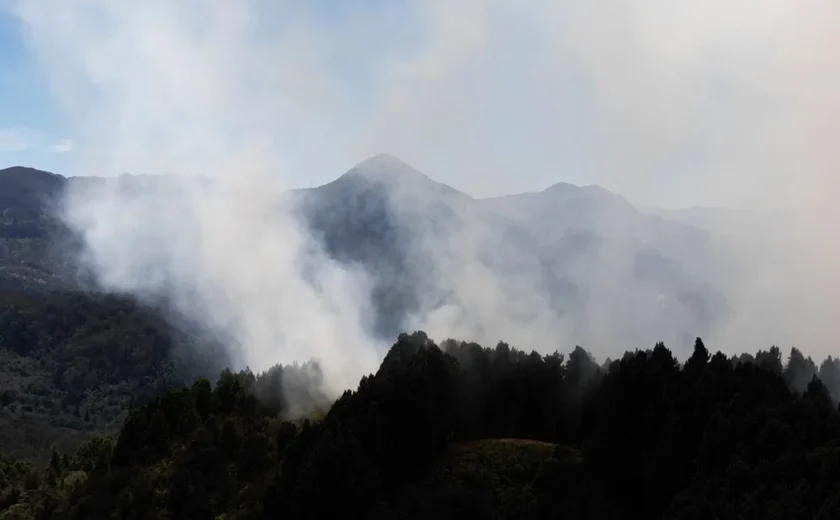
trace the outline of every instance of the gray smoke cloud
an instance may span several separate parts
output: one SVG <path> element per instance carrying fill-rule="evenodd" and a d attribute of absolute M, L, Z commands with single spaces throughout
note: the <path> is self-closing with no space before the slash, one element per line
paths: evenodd
<path fill-rule="evenodd" d="M 357 7 L 278 1 L 158 0 L 136 3 L 90 0 L 62 4 L 33 0 L 16 3 L 29 43 L 74 126 L 79 172 L 110 175 L 126 171 L 187 175 L 175 191 L 126 191 L 117 184 L 71 193 L 66 219 L 86 237 L 90 260 L 106 287 L 141 294 L 165 294 L 212 328 L 235 336 L 243 361 L 262 369 L 276 362 L 318 356 L 341 386 L 376 365 L 380 347 L 369 333 L 370 280 L 363 270 L 329 260 L 277 194 L 283 189 L 324 183 L 357 161 L 385 149 L 437 179 L 476 197 L 540 189 L 559 181 L 602 185 L 645 207 L 722 206 L 788 209 L 778 221 L 760 212 L 756 224 L 739 216 L 716 221 L 682 212 L 666 213 L 715 231 L 708 257 L 687 246 L 668 252 L 683 259 L 690 273 L 709 280 L 726 293 L 736 318 L 713 332 L 709 347 L 737 351 L 795 344 L 816 357 L 832 352 L 840 325 L 830 311 L 840 285 L 840 248 L 831 196 L 840 188 L 832 147 L 840 119 L 837 25 L 840 9 L 828 0 L 677 3 L 665 0 L 534 2 L 404 0 Z M 420 232 L 411 250 L 435 252 L 431 268 L 438 285 L 450 288 L 460 306 L 425 305 L 412 322 L 437 337 L 454 336 L 491 342 L 504 338 L 527 348 L 568 349 L 579 339 L 602 356 L 645 345 L 608 345 L 620 333 L 602 334 L 622 313 L 639 317 L 638 328 L 672 319 L 666 310 L 635 308 L 627 275 L 631 258 L 621 247 L 584 270 L 601 297 L 587 309 L 589 333 L 580 333 L 580 325 L 556 318 L 541 281 L 522 268 L 515 279 L 485 268 L 490 229 L 476 215 L 464 213 L 444 243 Z M 423 194 L 410 190 L 393 196 L 392 206 L 401 211 Z M 529 265 L 515 250 L 496 250 L 497 263 Z M 621 232 L 621 221 L 605 218 L 600 230 Z M 208 188 L 199 175 L 224 181 Z M 644 338 L 651 344 L 662 337 L 651 329 Z"/>
<path fill-rule="evenodd" d="M 29 25 L 30 40 L 86 142 L 83 168 L 91 173 L 120 172 L 178 173 L 178 177 L 119 178 L 107 183 L 75 182 L 65 199 L 65 220 L 85 238 L 87 262 L 106 289 L 128 292 L 144 298 L 168 300 L 180 312 L 214 332 L 233 339 L 233 359 L 258 371 L 276 364 L 317 359 L 333 392 L 356 384 L 360 374 L 375 370 L 380 353 L 365 329 L 369 291 L 364 273 L 329 260 L 297 221 L 293 209 L 279 196 L 287 170 L 281 140 L 273 125 L 307 102 L 275 90 L 281 81 L 266 64 L 297 71 L 298 54 L 282 62 L 283 53 L 302 43 L 298 37 L 286 36 L 290 41 L 260 43 L 256 55 L 251 41 L 259 13 L 249 13 L 247 4 L 163 2 L 130 5 L 106 2 L 55 5 L 29 2 L 20 4 L 20 15 Z M 318 85 L 294 86 L 296 94 L 313 94 Z"/>
<path fill-rule="evenodd" d="M 375 370 L 382 346 L 368 336 L 366 319 L 370 315 L 368 279 L 364 271 L 332 261 L 297 221 L 293 208 L 248 169 L 241 174 L 249 184 L 207 183 L 196 177 L 166 177 L 156 182 L 154 178 L 121 177 L 114 182 L 72 183 L 65 197 L 65 220 L 82 236 L 87 247 L 84 259 L 104 288 L 134 294 L 154 304 L 166 303 L 181 315 L 228 342 L 232 362 L 262 371 L 278 363 L 318 360 L 330 391 L 335 392 L 356 384 L 359 374 Z"/>

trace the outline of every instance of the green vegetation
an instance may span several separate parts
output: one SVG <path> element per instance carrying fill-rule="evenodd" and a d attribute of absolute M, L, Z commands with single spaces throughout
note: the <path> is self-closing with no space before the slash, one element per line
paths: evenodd
<path fill-rule="evenodd" d="M 217 365 L 196 363 L 205 357 L 191 356 L 199 348 L 210 354 L 219 351 L 171 328 L 157 315 L 126 299 L 92 294 L 66 293 L 0 292 L 0 445 L 6 453 L 45 462 L 53 445 L 63 451 L 71 450 L 82 441 L 96 435 L 118 432 L 130 405 L 143 402 L 173 385 L 183 384 L 200 374 L 219 370 L 226 358 L 218 358 Z"/>
<path fill-rule="evenodd" d="M 76 279 L 77 272 L 70 260 L 77 246 L 61 222 L 55 216 L 57 195 L 64 186 L 65 179 L 58 175 L 28 168 L 16 167 L 0 170 L 0 290 L 44 290 L 66 288 Z"/>
<path fill-rule="evenodd" d="M 813 376 L 802 393 L 791 388 L 791 362 L 781 366 L 778 349 L 759 353 L 750 362 L 709 353 L 699 339 L 692 357 L 681 366 L 664 345 L 628 354 L 601 367 L 580 347 L 568 356 L 528 354 L 501 343 L 493 349 L 452 341 L 436 346 L 422 333 L 400 336 L 376 373 L 362 378 L 356 391 L 347 391 L 324 413 L 317 366 L 276 367 L 265 374 L 224 371 L 214 386 L 206 379 L 171 389 L 132 410 L 117 437 L 95 437 L 71 452 L 53 451 L 42 466 L 2 458 L 2 518 L 323 518 L 340 514 L 354 518 L 682 518 L 835 518 L 840 510 L 840 412 L 822 381 Z M 313 416 L 289 418 L 290 396 Z"/>

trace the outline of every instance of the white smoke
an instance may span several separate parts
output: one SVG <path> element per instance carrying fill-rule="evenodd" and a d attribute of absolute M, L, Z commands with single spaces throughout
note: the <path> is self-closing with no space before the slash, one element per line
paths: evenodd
<path fill-rule="evenodd" d="M 298 68 L 279 59 L 291 43 L 283 43 L 277 52 L 266 42 L 262 54 L 251 53 L 253 30 L 260 20 L 245 3 L 179 2 L 117 3 L 105 1 L 55 5 L 50 3 L 21 2 L 20 14 L 29 24 L 32 43 L 74 118 L 85 146 L 83 168 L 92 173 L 125 171 L 180 174 L 176 177 L 126 176 L 107 182 L 73 181 L 65 202 L 65 219 L 85 239 L 87 261 L 105 288 L 170 302 L 177 311 L 234 342 L 231 353 L 240 364 L 260 371 L 276 364 L 318 359 L 331 390 L 336 391 L 355 385 L 361 373 L 374 370 L 381 354 L 367 332 L 369 286 L 362 272 L 331 262 L 296 220 L 293 208 L 279 196 L 288 167 L 284 160 L 284 136 L 276 133 L 273 123 L 298 110 L 303 101 L 274 88 L 284 85 L 272 67 L 288 66 L 294 79 Z M 295 92 L 315 95 L 316 84 Z"/>
<path fill-rule="evenodd" d="M 161 183 L 148 178 L 124 177 L 113 182 L 73 183 L 66 196 L 66 221 L 85 238 L 87 261 L 104 287 L 171 304 L 177 311 L 231 342 L 231 355 L 236 364 L 263 370 L 277 363 L 289 363 L 313 359 L 319 361 L 332 392 L 354 385 L 359 374 L 376 368 L 379 345 L 367 336 L 369 289 L 365 272 L 338 264 L 328 258 L 299 225 L 290 206 L 251 174 L 248 178 L 256 183 L 238 186 L 220 182 L 207 184 L 196 178 L 163 178 Z"/>
<path fill-rule="evenodd" d="M 840 9 L 829 0 L 712 1 L 690 4 L 660 0 L 536 0 L 532 2 L 415 0 L 343 5 L 261 0 L 150 0 L 145 2 L 20 0 L 16 5 L 31 48 L 71 119 L 79 172 L 110 175 L 126 171 L 210 176 L 240 187 L 236 194 L 186 185 L 176 199 L 108 192 L 73 196 L 67 217 L 85 236 L 103 281 L 120 290 L 168 292 L 216 326 L 231 328 L 254 368 L 314 351 L 337 367 L 352 359 L 368 368 L 375 357 L 366 334 L 367 283 L 363 275 L 328 261 L 285 210 L 273 206 L 271 190 L 324 183 L 357 160 L 385 149 L 441 181 L 476 196 L 542 189 L 558 181 L 601 184 L 642 205 L 678 207 L 692 204 L 795 208 L 782 229 L 748 230 L 730 240 L 712 242 L 732 262 L 695 258 L 692 269 L 713 279 L 729 297 L 738 317 L 708 346 L 740 351 L 794 343 L 817 357 L 831 352 L 840 327 L 831 310 L 840 285 L 837 211 L 830 209 L 839 184 L 833 142 L 838 134 Z M 539 279 L 503 280 L 480 265 L 483 230 L 468 219 L 451 243 L 415 244 L 417 250 L 434 250 L 439 285 L 451 287 L 463 309 L 444 308 L 415 320 L 441 334 L 510 340 L 543 350 L 570 349 L 575 325 L 550 321 Z M 619 253 L 590 268 L 605 304 L 588 310 L 591 329 L 609 330 L 612 316 L 632 313 L 656 321 L 657 309 L 636 309 L 624 274 L 630 261 Z M 314 289 L 299 262 L 302 256 L 317 267 L 314 279 L 329 290 Z M 304 346 L 301 337 L 322 339 Z"/>

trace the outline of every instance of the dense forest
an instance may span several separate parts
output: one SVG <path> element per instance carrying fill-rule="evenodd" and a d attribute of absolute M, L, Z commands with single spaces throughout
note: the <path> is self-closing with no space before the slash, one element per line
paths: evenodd
<path fill-rule="evenodd" d="M 140 404 L 172 385 L 184 384 L 197 376 L 220 370 L 227 363 L 218 346 L 173 329 L 157 314 L 125 298 L 76 292 L 39 294 L 31 292 L 0 292 L 0 451 L 41 461 L 48 457 L 51 446 L 69 449 L 80 441 L 104 431 L 117 431 L 131 405 Z"/>
<path fill-rule="evenodd" d="M 451 340 L 436 345 L 422 332 L 401 335 L 377 369 L 331 404 L 319 390 L 318 365 L 276 367 L 264 373 L 222 371 L 218 378 L 184 378 L 196 364 L 168 362 L 195 345 L 173 343 L 174 331 L 156 327 L 154 315 L 122 300 L 68 294 L 67 307 L 14 303 L 0 318 L 3 342 L 3 448 L 23 453 L 23 441 L 5 433 L 30 417 L 42 415 L 54 423 L 52 436 L 30 449 L 44 458 L 4 455 L 0 461 L 0 519 L 58 518 L 325 518 L 339 513 L 351 518 L 785 518 L 831 519 L 840 516 L 840 412 L 837 405 L 840 362 L 830 357 L 818 366 L 794 348 L 785 363 L 778 348 L 738 357 L 710 353 L 699 338 L 691 356 L 681 364 L 663 344 L 599 364 L 580 346 L 567 355 L 528 353 L 501 342 L 493 348 Z"/>

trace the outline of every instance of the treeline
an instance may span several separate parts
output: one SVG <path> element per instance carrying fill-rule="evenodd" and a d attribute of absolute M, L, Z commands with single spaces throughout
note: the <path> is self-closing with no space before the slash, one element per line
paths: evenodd
<path fill-rule="evenodd" d="M 782 374 L 784 379 L 795 391 L 804 392 L 814 377 L 818 377 L 828 388 L 834 401 L 840 401 L 840 358 L 828 356 L 818 367 L 811 357 L 806 357 L 795 347 L 791 349 L 786 366 L 782 363 L 782 351 L 775 346 L 766 351 L 759 351 L 755 356 L 744 354 L 732 358 L 733 362 L 740 363 L 756 363 L 773 371 Z"/>
<path fill-rule="evenodd" d="M 131 412 L 116 441 L 91 441 L 72 456 L 55 455 L 42 473 L 6 460 L 4 500 L 7 518 L 325 518 L 339 514 L 351 518 L 740 518 L 831 519 L 840 514 L 840 411 L 822 380 L 812 375 L 801 393 L 791 386 L 800 383 L 795 356 L 783 367 L 778 348 L 757 354 L 751 362 L 710 353 L 699 339 L 691 357 L 682 364 L 661 344 L 650 350 L 632 352 L 600 366 L 580 347 L 569 355 L 525 353 L 502 343 L 493 348 L 448 340 L 438 347 L 422 333 L 400 336 L 375 374 L 363 377 L 357 389 L 347 391 L 327 410 L 322 410 L 317 366 L 276 368 L 265 374 L 224 372 L 215 385 L 203 378 L 188 387 L 175 388 Z M 292 387 L 313 413 L 292 421 L 290 399 L 265 399 Z"/>

